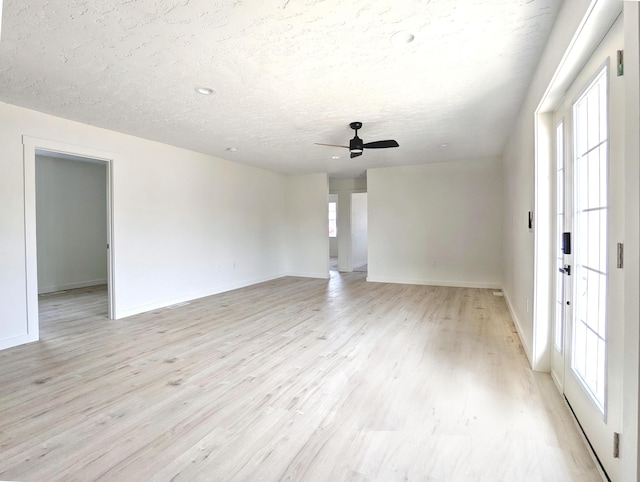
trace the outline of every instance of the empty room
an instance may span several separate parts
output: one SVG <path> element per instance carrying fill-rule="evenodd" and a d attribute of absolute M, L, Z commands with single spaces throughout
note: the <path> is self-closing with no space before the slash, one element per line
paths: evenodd
<path fill-rule="evenodd" d="M 640 2 L 615 0 L 254 1 L 3 0 L 0 5 L 0 480 L 224 480 L 639 481 L 640 325 Z"/>

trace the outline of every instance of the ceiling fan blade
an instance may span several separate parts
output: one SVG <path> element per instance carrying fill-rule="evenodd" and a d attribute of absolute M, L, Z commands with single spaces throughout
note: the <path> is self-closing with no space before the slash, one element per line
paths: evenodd
<path fill-rule="evenodd" d="M 336 147 L 345 148 L 349 149 L 349 146 L 340 145 L 328 144 L 318 143 L 314 143 L 314 144 L 323 146 Z"/>
<path fill-rule="evenodd" d="M 362 152 L 351 152 L 350 154 L 350 158 L 354 158 L 362 155 Z"/>
<path fill-rule="evenodd" d="M 386 148 L 399 147 L 399 144 L 394 140 L 384 140 L 382 141 L 376 141 L 363 144 L 363 148 L 373 149 Z"/>

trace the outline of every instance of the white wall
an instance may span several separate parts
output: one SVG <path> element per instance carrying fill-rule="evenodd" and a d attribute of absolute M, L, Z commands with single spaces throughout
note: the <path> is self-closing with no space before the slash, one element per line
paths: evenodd
<path fill-rule="evenodd" d="M 351 222 L 352 260 L 354 269 L 362 266 L 366 264 L 368 260 L 368 229 L 367 206 L 367 193 L 353 193 L 351 196 Z"/>
<path fill-rule="evenodd" d="M 533 312 L 532 307 L 534 287 L 534 232 L 528 229 L 526 222 L 528 211 L 534 212 L 534 114 L 572 38 L 589 6 L 589 2 L 582 0 L 565 0 L 561 8 L 540 61 L 532 79 L 527 95 L 514 125 L 503 155 L 503 192 L 505 201 L 503 219 L 504 232 L 503 245 L 503 290 L 527 354 L 531 358 L 533 342 Z"/>
<path fill-rule="evenodd" d="M 339 257 L 338 256 L 338 236 L 337 236 L 333 238 L 329 238 L 330 248 L 330 257 L 335 258 Z"/>
<path fill-rule="evenodd" d="M 502 169 L 499 159 L 439 163 L 407 167 L 372 169 L 368 171 L 369 255 L 368 280 L 373 281 L 454 286 L 501 288 L 502 210 Z"/>
<path fill-rule="evenodd" d="M 107 283 L 107 259 L 106 250 L 107 238 L 106 167 L 105 163 L 86 162 L 43 156 L 36 156 L 36 191 L 38 274 L 38 292 L 42 293 Z"/>
<path fill-rule="evenodd" d="M 23 174 L 23 135 L 38 139 L 52 139 L 73 147 L 74 153 L 82 155 L 84 150 L 103 150 L 112 161 L 115 316 L 121 317 L 281 276 L 285 273 L 286 176 L 226 161 L 209 156 L 51 116 L 0 102 L 0 143 L 2 150 L 0 161 L 0 226 L 0 348 L 34 340 L 28 330 L 26 282 L 27 240 L 25 236 L 25 181 Z M 326 214 L 322 219 L 322 238 L 326 248 Z M 37 281 L 32 279 L 33 294 L 37 291 Z M 326 213 L 326 194 L 321 202 Z M 35 244 L 30 257 L 35 258 Z"/>
<path fill-rule="evenodd" d="M 328 179 L 326 174 L 310 174 L 312 175 L 290 176 L 286 178 L 287 226 L 287 243 L 286 258 L 287 274 L 294 276 L 329 278 L 329 245 L 327 233 L 328 205 Z"/>
<path fill-rule="evenodd" d="M 123 162 L 114 161 L 114 175 L 116 274 L 117 305 L 120 316 L 134 313 L 247 285 L 281 276 L 283 272 L 284 213 L 285 207 L 283 176 L 167 146 L 159 146 L 151 152 L 139 151 Z"/>

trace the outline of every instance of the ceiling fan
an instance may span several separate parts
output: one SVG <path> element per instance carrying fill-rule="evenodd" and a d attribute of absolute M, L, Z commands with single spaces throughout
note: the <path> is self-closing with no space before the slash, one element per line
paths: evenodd
<path fill-rule="evenodd" d="M 349 124 L 351 128 L 355 130 L 355 137 L 350 140 L 349 146 L 329 144 L 315 143 L 317 145 L 346 148 L 350 149 L 350 157 L 353 158 L 362 155 L 364 149 L 375 149 L 399 147 L 398 141 L 392 140 L 386 140 L 364 143 L 358 136 L 358 131 L 362 126 L 362 122 L 353 122 Z"/>

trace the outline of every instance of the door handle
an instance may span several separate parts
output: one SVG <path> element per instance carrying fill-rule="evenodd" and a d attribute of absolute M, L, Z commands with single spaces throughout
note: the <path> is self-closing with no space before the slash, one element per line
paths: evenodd
<path fill-rule="evenodd" d="M 571 275 L 571 266 L 569 265 L 565 265 L 564 268 L 559 268 L 559 272 L 560 272 L 569 276 Z"/>

